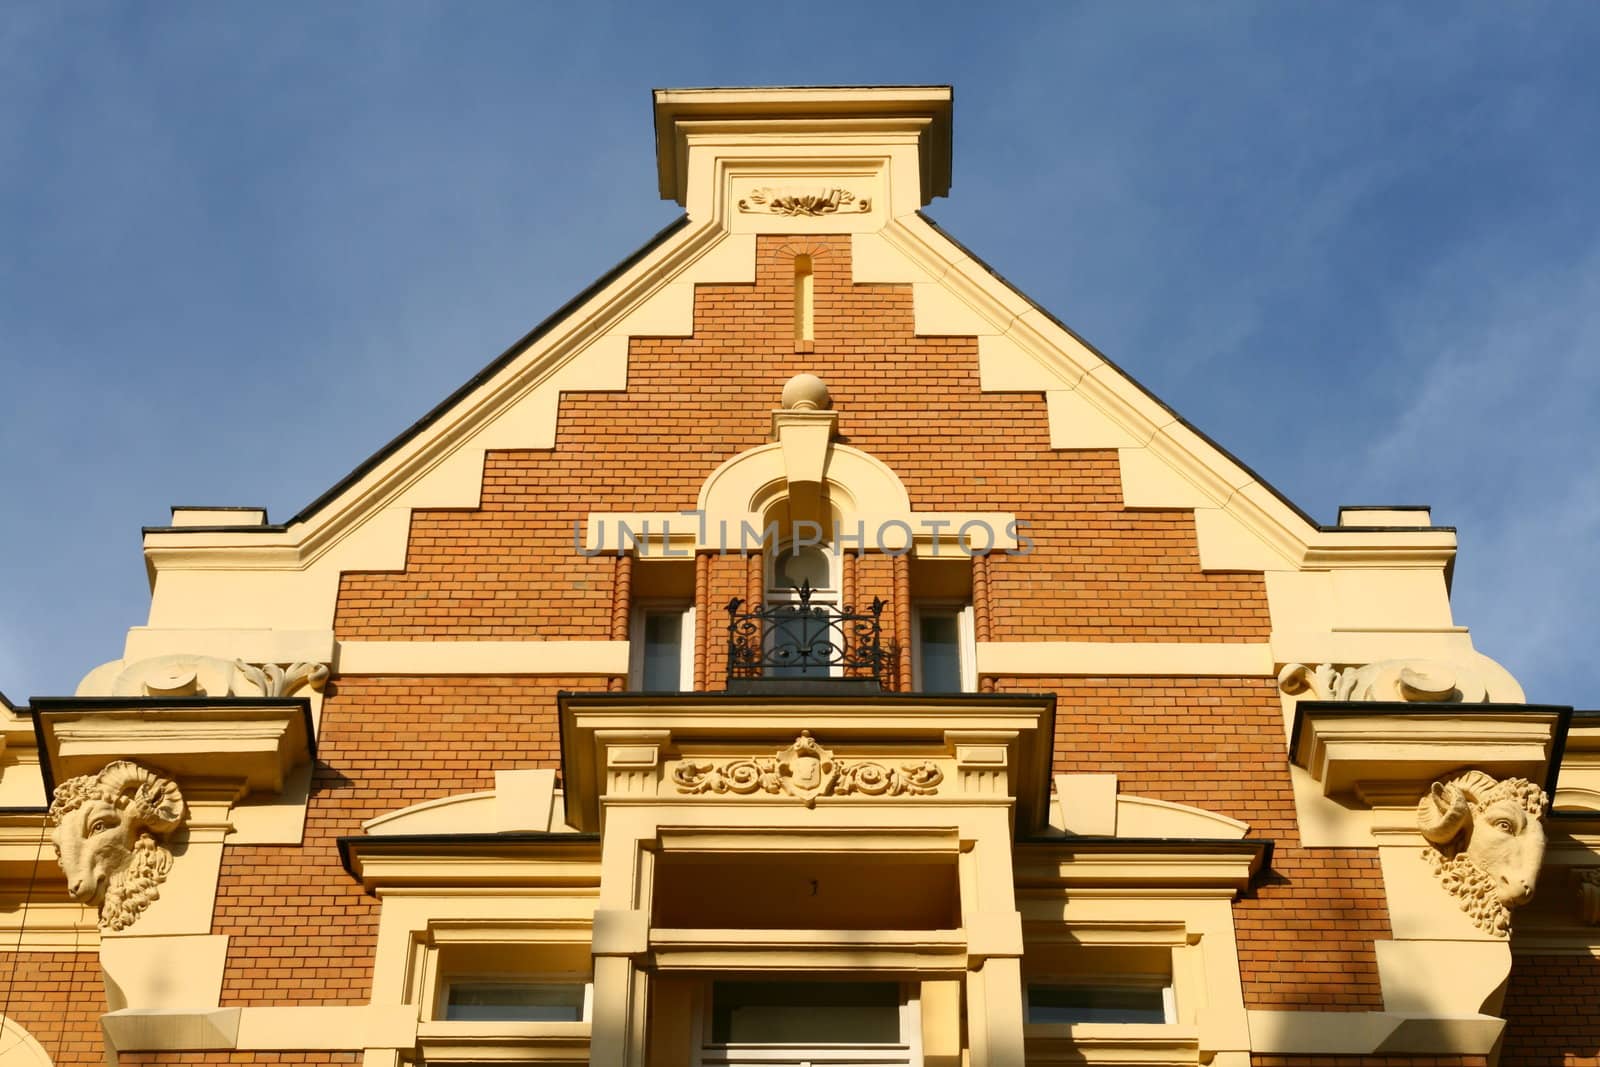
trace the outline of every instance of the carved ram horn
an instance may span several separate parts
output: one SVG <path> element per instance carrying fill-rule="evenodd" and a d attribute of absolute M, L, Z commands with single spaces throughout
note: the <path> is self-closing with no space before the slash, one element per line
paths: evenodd
<path fill-rule="evenodd" d="M 1418 826 L 1424 838 L 1437 845 L 1446 845 L 1459 835 L 1471 818 L 1471 802 L 1487 794 L 1496 786 L 1495 780 L 1480 770 L 1470 770 L 1443 781 L 1433 782 L 1429 793 L 1420 800 L 1418 806 Z"/>
<path fill-rule="evenodd" d="M 167 833 L 175 828 L 183 817 L 184 804 L 176 783 L 160 776 L 141 766 L 127 761 L 115 761 L 104 768 L 100 776 L 103 786 L 115 796 L 127 796 L 140 815 L 142 823 L 150 830 L 157 833 Z"/>
<path fill-rule="evenodd" d="M 1453 784 L 1434 782 L 1429 793 L 1420 800 L 1418 806 L 1418 823 L 1420 831 L 1427 840 L 1437 845 L 1446 845 L 1459 835 L 1471 817 L 1469 801 L 1463 792 Z"/>

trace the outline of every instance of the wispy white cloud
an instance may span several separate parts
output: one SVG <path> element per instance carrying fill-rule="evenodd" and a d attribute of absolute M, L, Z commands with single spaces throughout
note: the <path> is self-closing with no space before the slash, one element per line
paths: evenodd
<path fill-rule="evenodd" d="M 1473 627 L 1478 646 L 1528 681 L 1531 699 L 1600 706 L 1600 685 L 1587 661 L 1600 621 L 1600 442 L 1593 415 L 1600 407 L 1600 244 L 1571 264 L 1547 263 L 1533 269 L 1495 260 L 1490 249 L 1472 248 L 1440 264 L 1433 276 L 1395 316 L 1396 335 L 1403 340 L 1384 386 L 1407 399 L 1385 430 L 1370 442 L 1352 480 L 1395 497 L 1423 497 L 1435 506 L 1435 519 L 1461 527 L 1461 554 L 1455 577 L 1456 620 Z M 1483 287 L 1467 292 L 1460 279 L 1481 278 Z"/>

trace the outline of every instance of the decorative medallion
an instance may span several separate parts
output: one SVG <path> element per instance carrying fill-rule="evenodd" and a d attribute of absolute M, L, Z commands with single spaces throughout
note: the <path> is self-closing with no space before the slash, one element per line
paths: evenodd
<path fill-rule="evenodd" d="M 789 216 L 818 217 L 837 213 L 841 211 L 861 213 L 870 211 L 872 201 L 867 197 L 858 198 L 847 190 L 832 188 L 820 194 L 799 194 L 777 191 L 770 188 L 758 188 L 737 202 L 739 210 L 746 213 L 768 213 Z"/>
<path fill-rule="evenodd" d="M 942 781 L 944 773 L 930 761 L 893 768 L 871 761 L 848 762 L 837 759 L 832 751 L 821 747 L 805 730 L 794 743 L 771 758 L 755 757 L 734 759 L 718 763 L 685 761 L 673 771 L 672 778 L 680 793 L 785 794 L 802 800 L 809 809 L 820 796 L 859 794 L 867 796 L 933 795 Z"/>

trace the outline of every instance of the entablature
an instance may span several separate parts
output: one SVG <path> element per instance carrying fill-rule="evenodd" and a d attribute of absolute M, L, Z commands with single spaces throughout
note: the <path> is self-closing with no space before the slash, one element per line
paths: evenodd
<path fill-rule="evenodd" d="M 1014 806 L 1017 830 L 1032 833 L 1047 824 L 1055 696 L 974 695 L 933 697 L 918 694 L 773 692 L 754 697 L 727 693 L 664 695 L 563 693 L 559 699 L 567 819 L 577 830 L 598 830 L 606 806 L 754 803 L 773 808 L 785 804 L 813 807 L 875 802 Z"/>
<path fill-rule="evenodd" d="M 1319 783 L 1322 795 L 1365 806 L 1413 806 L 1436 778 L 1464 767 L 1478 768 L 1497 778 L 1517 777 L 1545 783 L 1547 791 L 1553 790 L 1572 709 L 1545 705 L 1338 701 L 1299 701 L 1290 742 L 1290 760 Z"/>

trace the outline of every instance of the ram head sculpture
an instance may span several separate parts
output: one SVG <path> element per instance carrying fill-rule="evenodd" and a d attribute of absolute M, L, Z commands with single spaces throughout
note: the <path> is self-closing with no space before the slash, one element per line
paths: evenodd
<path fill-rule="evenodd" d="M 130 926 L 158 895 L 158 888 L 171 867 L 172 855 L 163 842 L 180 825 L 186 809 L 177 784 L 135 763 L 116 760 L 96 774 L 76 777 L 56 786 L 48 818 L 53 827 L 51 838 L 72 899 L 99 906 L 99 924 L 112 931 Z"/>
<path fill-rule="evenodd" d="M 1429 844 L 1423 855 L 1444 888 L 1459 900 L 1460 906 L 1477 927 L 1496 936 L 1508 936 L 1511 909 L 1531 900 L 1547 843 L 1541 821 L 1549 806 L 1548 796 L 1536 785 L 1521 777 L 1497 780 L 1481 770 L 1467 770 L 1435 782 L 1418 803 L 1418 827 Z"/>

